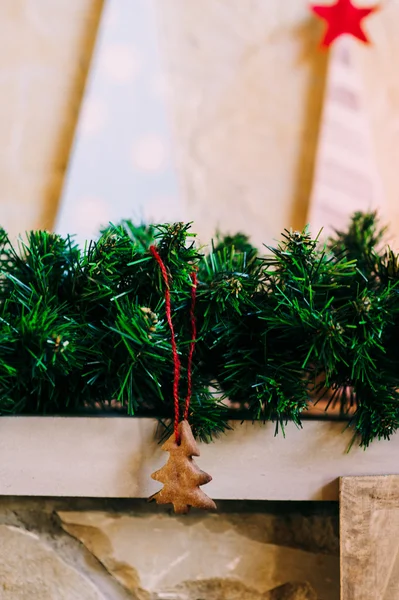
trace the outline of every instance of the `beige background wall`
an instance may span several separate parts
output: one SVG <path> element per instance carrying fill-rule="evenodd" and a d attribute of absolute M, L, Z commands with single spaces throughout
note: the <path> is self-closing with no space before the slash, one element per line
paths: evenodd
<path fill-rule="evenodd" d="M 327 64 L 327 53 L 317 51 L 323 25 L 310 14 L 307 0 L 203 0 L 199 3 L 185 0 L 158 0 L 162 31 L 161 40 L 172 80 L 175 129 L 180 151 L 180 164 L 190 215 L 208 238 L 216 221 L 231 229 L 244 228 L 253 234 L 257 243 L 275 238 L 286 227 L 300 228 L 305 225 Z M 368 47 L 359 43 L 355 57 L 364 81 L 365 95 L 381 173 L 383 177 L 393 229 L 399 225 L 399 179 L 397 169 L 399 157 L 399 75 L 393 57 L 399 50 L 399 2 L 392 1 L 366 22 L 374 46 Z M 365 0 L 361 4 L 371 4 Z"/>
<path fill-rule="evenodd" d="M 102 0 L 3 0 L 0 4 L 0 224 L 14 235 L 30 228 L 51 228 L 54 219 L 84 84 L 101 8 Z"/>
<path fill-rule="evenodd" d="M 315 51 L 322 27 L 309 13 L 306 0 L 155 0 L 160 30 L 160 44 L 170 79 L 169 106 L 177 148 L 182 193 L 191 218 L 203 238 L 209 238 L 217 225 L 226 230 L 243 229 L 252 234 L 256 242 L 270 242 L 285 227 L 302 227 L 305 223 L 325 75 L 327 55 Z M 4 0 L 0 7 L 0 179 L 0 221 L 13 235 L 28 228 L 52 226 L 101 8 L 100 0 Z M 368 29 L 375 44 L 372 48 L 359 46 L 357 57 L 364 81 L 379 164 L 388 198 L 393 229 L 399 225 L 399 179 L 396 166 L 399 160 L 399 76 L 393 57 L 399 49 L 399 4 L 391 0 L 381 12 L 368 21 Z"/>

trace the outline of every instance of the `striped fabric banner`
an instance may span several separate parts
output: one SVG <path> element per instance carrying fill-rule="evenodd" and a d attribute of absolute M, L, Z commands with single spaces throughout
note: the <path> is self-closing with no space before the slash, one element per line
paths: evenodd
<path fill-rule="evenodd" d="M 351 215 L 356 211 L 378 210 L 384 216 L 384 195 L 381 181 L 377 170 L 370 127 L 363 104 L 363 93 L 360 77 L 354 64 L 352 50 L 356 40 L 348 36 L 341 36 L 331 47 L 323 111 L 319 136 L 319 142 L 315 166 L 313 189 L 310 199 L 308 221 L 315 236 L 323 227 L 321 238 L 325 238 L 335 230 L 345 228 Z"/>

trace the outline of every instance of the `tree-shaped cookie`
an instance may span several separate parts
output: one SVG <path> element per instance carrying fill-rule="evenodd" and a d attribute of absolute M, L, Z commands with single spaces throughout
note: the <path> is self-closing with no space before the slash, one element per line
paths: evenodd
<path fill-rule="evenodd" d="M 175 513 L 184 514 L 188 512 L 190 507 L 212 510 L 217 508 L 215 504 L 199 487 L 211 481 L 212 477 L 200 469 L 192 458 L 194 456 L 200 456 L 199 450 L 192 433 L 191 428 L 187 420 L 183 420 L 178 427 L 180 443 L 177 443 L 174 432 L 164 444 L 161 449 L 170 453 L 169 459 L 164 467 L 152 474 L 153 479 L 164 484 L 163 488 L 149 499 L 155 499 L 158 504 L 173 504 Z"/>

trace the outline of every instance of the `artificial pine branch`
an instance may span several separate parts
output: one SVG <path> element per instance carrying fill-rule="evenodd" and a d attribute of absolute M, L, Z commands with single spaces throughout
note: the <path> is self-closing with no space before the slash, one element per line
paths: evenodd
<path fill-rule="evenodd" d="M 378 216 L 376 212 L 366 213 L 356 212 L 353 216 L 347 231 L 336 231 L 335 236 L 329 240 L 329 249 L 333 251 L 336 256 L 343 254 L 350 260 L 355 260 L 357 269 L 360 274 L 370 282 L 375 278 L 377 265 L 380 257 L 382 243 L 387 231 L 387 227 L 381 227 Z"/>
<path fill-rule="evenodd" d="M 340 402 L 343 413 L 354 407 L 350 424 L 366 446 L 375 438 L 388 437 L 399 425 L 399 344 L 399 259 L 391 249 L 380 248 L 383 232 L 375 215 L 355 214 L 347 232 L 338 232 L 325 248 L 306 231 L 300 232 L 284 231 L 281 243 L 262 258 L 243 233 L 219 238 L 204 256 L 200 255 L 188 225 L 135 226 L 129 221 L 107 227 L 97 240 L 80 249 L 72 239 L 45 232 L 32 232 L 14 249 L 4 230 L 0 230 L 0 414 L 73 414 L 109 406 L 132 415 L 153 415 L 167 421 L 173 414 L 173 373 L 170 334 L 165 320 L 164 283 L 148 247 L 155 242 L 170 277 L 174 328 L 182 365 L 181 397 L 186 391 L 185 372 L 190 335 L 189 313 L 192 269 L 198 268 L 197 320 L 198 332 L 195 354 L 190 422 L 196 435 L 207 440 L 227 427 L 227 417 L 235 414 L 248 419 L 273 420 L 283 428 L 289 418 L 299 425 L 310 396 L 317 399 L 328 393 L 331 402 Z"/>

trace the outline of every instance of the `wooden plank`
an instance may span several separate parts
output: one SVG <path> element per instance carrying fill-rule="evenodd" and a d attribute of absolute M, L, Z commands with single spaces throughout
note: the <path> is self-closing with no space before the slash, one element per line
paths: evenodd
<path fill-rule="evenodd" d="M 347 477 L 341 478 L 340 493 L 341 568 L 341 600 L 398 600 L 399 596 L 399 475 L 387 476 Z"/>
<path fill-rule="evenodd" d="M 155 420 L 121 417 L 1 417 L 0 422 L 0 495 L 104 497 L 146 497 L 157 491 L 159 485 L 149 475 L 164 464 L 168 454 L 162 452 L 155 438 L 157 424 Z M 309 420 L 304 422 L 302 430 L 297 429 L 292 423 L 288 425 L 285 438 L 280 434 L 274 437 L 274 424 L 233 423 L 234 429 L 211 444 L 200 444 L 201 456 L 198 460 L 200 467 L 212 475 L 213 481 L 205 487 L 207 494 L 216 499 L 287 500 L 338 500 L 338 480 L 339 476 L 398 473 L 399 436 L 394 436 L 390 442 L 376 442 L 366 451 L 354 446 L 348 455 L 346 451 L 351 438 L 351 432 L 342 433 L 345 423 Z"/>

